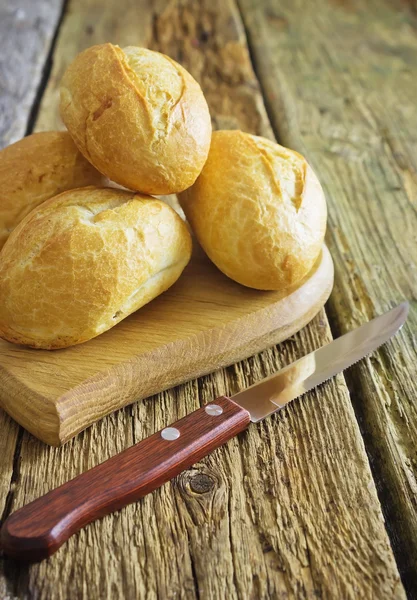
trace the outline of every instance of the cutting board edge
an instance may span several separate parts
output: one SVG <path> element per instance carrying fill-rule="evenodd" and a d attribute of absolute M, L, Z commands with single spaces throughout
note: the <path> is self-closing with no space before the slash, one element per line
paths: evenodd
<path fill-rule="evenodd" d="M 60 425 L 58 436 L 60 445 L 64 444 L 96 421 L 121 408 L 192 379 L 196 378 L 249 357 L 290 337 L 296 333 L 312 320 L 325 304 L 332 290 L 334 277 L 333 262 L 328 248 L 324 246 L 321 264 L 312 277 L 290 295 L 258 311 L 240 318 L 224 326 L 200 332 L 191 337 L 180 339 L 155 349 L 148 353 L 135 356 L 128 361 L 116 365 L 90 378 L 57 398 L 56 402 Z M 81 397 L 86 406 L 85 396 L 92 396 L 102 389 L 107 391 L 114 387 L 115 379 L 119 382 L 118 389 L 123 388 L 125 392 L 125 400 L 119 393 L 115 403 L 108 407 L 102 406 L 102 414 L 75 427 L 71 426 L 78 415 L 73 415 Z M 164 365 L 168 362 L 165 383 L 155 376 L 141 390 L 136 386 L 128 388 L 131 373 L 125 373 L 129 367 L 137 373 L 146 373 L 146 360 L 159 362 Z M 321 281 L 324 284 L 319 298 L 294 318 L 297 308 L 302 305 L 300 298 L 308 288 L 318 287 Z M 221 348 L 223 341 L 223 336 L 236 341 L 232 348 L 229 341 L 227 351 L 209 355 L 198 353 L 203 348 L 214 344 Z M 175 373 L 175 369 L 169 366 L 169 362 L 178 352 L 179 347 L 189 351 L 192 359 L 187 362 L 182 359 L 180 363 L 180 373 Z M 258 328 L 261 314 L 267 316 L 268 325 L 262 334 Z M 287 321 L 278 325 L 277 320 L 281 318 L 280 311 L 283 305 L 287 305 L 286 311 L 288 315 Z M 233 336 L 230 332 L 232 327 L 237 331 L 244 325 L 247 331 L 247 336 Z M 207 343 L 209 336 L 218 338 Z M 273 321 L 277 325 L 270 328 Z M 253 322 L 252 326 L 248 327 L 249 322 Z"/>
<path fill-rule="evenodd" d="M 53 446 L 58 446 L 62 445 L 60 438 L 61 425 L 57 402 L 52 401 L 26 386 L 23 382 L 17 379 L 14 375 L 7 371 L 0 364 L 0 407 L 11 417 L 25 429 L 46 443 Z M 27 399 L 25 406 L 25 411 L 19 411 L 13 401 L 14 393 L 19 396 Z M 34 425 L 38 419 L 42 420 L 42 435 L 39 435 L 38 429 Z"/>
<path fill-rule="evenodd" d="M 199 332 L 192 336 L 176 340 L 144 354 L 138 355 L 98 373 L 61 395 L 51 399 L 40 395 L 7 372 L 0 376 L 0 404 L 9 415 L 31 433 L 49 445 L 60 446 L 97 421 L 115 411 L 135 402 L 195 378 L 244 359 L 285 340 L 304 327 L 322 309 L 333 288 L 334 268 L 330 253 L 324 245 L 320 264 L 311 276 L 302 285 L 287 296 L 270 305 L 219 327 Z M 141 388 L 131 382 L 147 372 L 146 360 L 168 365 L 165 379 L 161 381 L 156 375 Z M 22 411 L 22 406 L 7 401 L 11 379 L 16 392 L 27 396 L 26 410 Z M 192 357 L 188 362 L 183 360 L 170 367 L 170 362 L 178 353 L 181 348 Z M 201 349 L 214 346 L 218 351 L 206 355 Z M 314 302 L 304 302 L 301 296 L 310 294 L 314 296 Z M 284 305 L 287 316 L 283 323 L 281 310 Z M 8 391 L 3 384 L 4 376 L 8 378 Z M 80 421 L 80 406 L 86 413 Z M 101 396 L 99 408 L 95 398 Z M 259 328 L 260 320 L 264 327 L 262 332 Z M 102 402 L 107 395 L 107 403 Z M 225 344 L 228 350 L 222 351 Z M 306 310 L 300 310 L 305 304 Z"/>

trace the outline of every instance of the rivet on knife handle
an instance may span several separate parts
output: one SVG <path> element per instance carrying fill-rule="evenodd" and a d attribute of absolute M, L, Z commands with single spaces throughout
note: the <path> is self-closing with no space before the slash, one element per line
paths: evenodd
<path fill-rule="evenodd" d="M 90 522 L 121 508 L 139 499 L 162 485 L 246 428 L 250 422 L 250 413 L 226 397 L 221 397 L 211 404 L 197 410 L 164 429 L 52 491 L 15 512 L 5 522 L 1 531 L 1 544 L 4 551 L 10 556 L 23 560 L 38 561 L 50 556 L 73 534 Z"/>

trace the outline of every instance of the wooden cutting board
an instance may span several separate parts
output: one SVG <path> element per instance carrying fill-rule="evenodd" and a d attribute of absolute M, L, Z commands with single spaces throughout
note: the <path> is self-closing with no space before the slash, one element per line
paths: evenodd
<path fill-rule="evenodd" d="M 235 283 L 217 270 L 200 249 L 196 248 L 192 259 L 179 281 L 165 293 L 109 331 L 86 343 L 63 350 L 49 351 L 29 349 L 0 340 L 0 405 L 20 424 L 48 444 L 61 445 L 82 430 L 111 412 L 128 404 L 252 355 L 291 336 L 309 322 L 326 302 L 333 284 L 333 262 L 325 246 L 317 265 L 300 286 L 286 294 L 252 290 Z"/>

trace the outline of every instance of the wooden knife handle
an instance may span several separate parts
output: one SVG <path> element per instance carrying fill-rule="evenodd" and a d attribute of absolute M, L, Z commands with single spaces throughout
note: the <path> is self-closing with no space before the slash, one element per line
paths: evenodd
<path fill-rule="evenodd" d="M 39 561 L 51 555 L 72 535 L 90 522 L 119 509 L 151 492 L 199 460 L 246 428 L 250 421 L 249 413 L 227 397 L 221 397 L 155 434 L 50 492 L 13 513 L 4 523 L 1 532 L 1 546 L 6 554 L 15 558 L 32 561 Z"/>

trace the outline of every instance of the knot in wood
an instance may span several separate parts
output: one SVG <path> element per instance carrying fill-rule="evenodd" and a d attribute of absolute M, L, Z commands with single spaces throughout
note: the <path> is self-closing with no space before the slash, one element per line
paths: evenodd
<path fill-rule="evenodd" d="M 204 494 L 209 492 L 214 488 L 215 483 L 213 479 L 207 475 L 203 473 L 197 473 L 191 477 L 189 482 L 190 486 L 192 492 L 199 494 Z"/>

